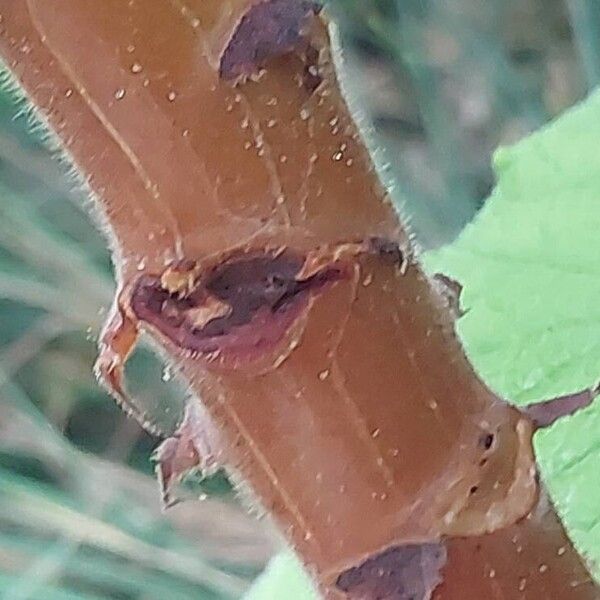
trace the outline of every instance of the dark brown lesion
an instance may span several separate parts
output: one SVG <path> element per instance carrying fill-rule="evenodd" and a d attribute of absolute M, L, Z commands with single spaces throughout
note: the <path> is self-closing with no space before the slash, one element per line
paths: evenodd
<path fill-rule="evenodd" d="M 138 280 L 130 301 L 131 309 L 138 319 L 151 325 L 179 347 L 196 354 L 210 357 L 225 353 L 250 360 L 272 349 L 307 307 L 311 297 L 324 292 L 331 285 L 347 277 L 348 273 L 343 264 L 334 262 L 324 266 L 306 277 L 299 277 L 307 257 L 290 250 L 278 252 L 261 252 L 238 256 L 204 270 L 199 270 L 190 264 L 172 268 L 161 276 L 145 275 Z"/>
<path fill-rule="evenodd" d="M 442 581 L 442 572 L 447 560 L 446 547 L 441 543 L 431 543 L 427 544 L 413 544 L 394 547 L 366 561 L 360 566 L 347 570 L 338 577 L 336 584 L 337 588 L 345 593 L 350 600 L 378 599 L 383 600 L 429 600 L 435 590 Z"/>
<path fill-rule="evenodd" d="M 309 47 L 306 38 L 311 19 L 319 10 L 318 4 L 310 0 L 267 0 L 253 6 L 241 20 L 221 58 L 219 71 L 222 78 L 232 80 L 249 76 L 257 72 L 271 58 L 298 50 L 305 52 Z"/>

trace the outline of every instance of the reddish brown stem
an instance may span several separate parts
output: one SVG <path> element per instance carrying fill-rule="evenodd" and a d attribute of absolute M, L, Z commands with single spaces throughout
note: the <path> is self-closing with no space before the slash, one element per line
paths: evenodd
<path fill-rule="evenodd" d="M 98 367 L 113 393 L 132 406 L 122 383 L 122 367 L 141 329 L 149 333 L 179 368 L 202 407 L 159 452 L 163 482 L 168 488 L 189 466 L 222 464 L 255 504 L 270 512 L 328 594 L 354 593 L 344 573 L 394 547 L 422 550 L 396 553 L 404 587 L 425 599 L 434 591 L 450 599 L 459 579 L 463 590 L 490 590 L 485 571 L 461 567 L 473 544 L 481 544 L 483 564 L 496 563 L 503 536 L 537 504 L 538 490 L 531 445 L 532 422 L 499 400 L 476 378 L 454 335 L 451 311 L 410 257 L 406 234 L 392 209 L 341 95 L 332 65 L 326 26 L 310 4 L 273 0 L 61 0 L 60 9 L 46 0 L 0 0 L 0 51 L 89 184 L 113 248 L 119 291 L 114 314 L 121 316 L 106 327 Z M 540 556 L 533 552 L 507 557 L 508 582 L 521 568 L 530 572 Z M 523 531 L 546 550 L 556 542 L 568 544 L 559 528 L 548 539 L 540 528 L 525 525 Z M 569 549 L 569 560 L 555 566 L 561 581 L 584 569 Z M 595 589 L 566 587 L 555 598 L 597 598 Z M 424 552 L 442 542 L 447 548 L 447 563 L 437 587 L 440 555 Z M 422 566 L 422 581 L 407 583 L 415 556 Z M 544 598 L 544 581 L 531 577 L 531 588 Z M 375 591 L 359 591 L 359 597 L 375 599 Z M 253 29 L 262 23 L 273 35 Z"/>

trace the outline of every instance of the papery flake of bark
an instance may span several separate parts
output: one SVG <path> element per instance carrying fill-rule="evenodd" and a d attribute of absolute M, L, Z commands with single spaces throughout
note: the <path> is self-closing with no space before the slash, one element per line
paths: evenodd
<path fill-rule="evenodd" d="M 597 394 L 597 390 L 585 390 L 581 392 L 560 397 L 526 407 L 523 411 L 530 417 L 536 427 L 547 427 L 551 425 L 560 418 L 571 415 L 580 410 L 585 408 L 590 405 Z"/>
<path fill-rule="evenodd" d="M 176 437 L 162 446 L 161 474 L 167 489 L 189 467 L 210 464 L 215 456 L 259 507 L 267 510 L 330 595 L 340 575 L 393 547 L 448 542 L 448 565 L 467 537 L 495 558 L 497 547 L 488 541 L 527 515 L 538 500 L 538 489 L 531 444 L 532 422 L 493 396 L 474 375 L 453 332 L 453 321 L 447 305 L 410 257 L 406 235 L 384 191 L 336 84 L 324 21 L 306 11 L 289 22 L 301 28 L 276 39 L 270 51 L 257 53 L 259 73 L 244 79 L 223 77 L 223 58 L 235 49 L 243 22 L 275 2 L 204 0 L 61 0 L 60 5 L 43 0 L 0 0 L 0 51 L 27 94 L 54 131 L 95 194 L 96 207 L 113 249 L 119 293 L 102 338 L 98 372 L 121 403 L 134 408 L 122 381 L 124 364 L 141 330 L 148 333 L 177 366 L 203 410 L 183 423 Z M 463 570 L 463 590 L 478 589 L 483 573 Z M 538 557 L 514 556 L 509 560 L 514 573 Z M 557 598 L 584 598 L 568 587 Z"/>
<path fill-rule="evenodd" d="M 205 418 L 202 406 L 198 403 L 188 403 L 183 419 L 176 433 L 162 442 L 155 452 L 154 459 L 157 463 L 157 473 L 163 498 L 163 506 L 169 507 L 177 503 L 180 498 L 173 496 L 172 491 L 185 475 L 197 471 L 207 476 L 214 474 L 219 469 L 219 446 L 218 439 L 210 437 L 210 433 L 217 434 L 213 429 L 208 429 L 203 425 Z"/>

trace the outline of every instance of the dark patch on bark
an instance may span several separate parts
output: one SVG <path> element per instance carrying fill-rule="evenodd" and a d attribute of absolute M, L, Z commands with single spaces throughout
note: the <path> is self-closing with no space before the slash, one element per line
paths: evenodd
<path fill-rule="evenodd" d="M 225 79 L 235 79 L 253 74 L 271 58 L 303 48 L 305 35 L 310 20 L 320 9 L 315 2 L 308 0 L 268 0 L 253 6 L 243 18 L 223 54 L 220 64 L 220 76 Z M 315 68 L 309 63 L 306 70 Z"/>
<path fill-rule="evenodd" d="M 480 441 L 480 445 L 486 450 L 490 450 L 494 442 L 495 437 L 493 433 L 489 433 L 481 436 Z"/>
<path fill-rule="evenodd" d="M 238 257 L 216 266 L 197 278 L 191 288 L 184 291 L 167 289 L 159 276 L 145 276 L 140 279 L 132 295 L 131 306 L 138 318 L 151 324 L 180 347 L 194 352 L 206 354 L 224 351 L 232 353 L 259 354 L 269 349 L 280 340 L 305 307 L 311 295 L 322 292 L 329 284 L 344 278 L 345 274 L 334 265 L 322 269 L 307 279 L 295 279 L 305 261 L 302 256 L 287 251 L 279 254 L 262 254 Z"/>
<path fill-rule="evenodd" d="M 335 584 L 353 600 L 429 600 L 437 586 L 442 582 L 441 571 L 446 564 L 447 556 L 446 547 L 442 544 L 415 544 L 392 548 L 356 567 L 341 574 Z"/>
<path fill-rule="evenodd" d="M 568 395 L 526 407 L 521 410 L 531 418 L 537 428 L 541 428 L 549 426 L 562 417 L 570 415 L 590 405 L 597 393 L 596 390 L 585 390 L 575 394 Z"/>

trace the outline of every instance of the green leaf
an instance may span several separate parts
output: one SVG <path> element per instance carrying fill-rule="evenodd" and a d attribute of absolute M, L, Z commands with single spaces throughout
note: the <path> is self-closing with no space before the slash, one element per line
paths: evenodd
<path fill-rule="evenodd" d="M 600 463 L 600 403 L 598 399 L 592 406 L 558 422 L 551 428 L 539 431 L 535 438 L 536 455 L 544 480 L 572 540 L 579 552 L 587 557 L 597 578 L 600 579 L 600 471 L 597 467 Z"/>
<path fill-rule="evenodd" d="M 541 131 L 509 149 L 500 149 L 496 155 L 497 188 L 481 212 L 452 245 L 426 255 L 425 266 L 430 273 L 440 272 L 458 281 L 463 287 L 461 306 L 466 314 L 458 321 L 457 330 L 469 358 L 478 373 L 495 392 L 514 403 L 524 405 L 593 387 L 600 379 L 600 154 L 597 149 L 600 136 L 600 97 L 598 93 Z"/>

